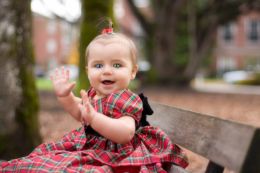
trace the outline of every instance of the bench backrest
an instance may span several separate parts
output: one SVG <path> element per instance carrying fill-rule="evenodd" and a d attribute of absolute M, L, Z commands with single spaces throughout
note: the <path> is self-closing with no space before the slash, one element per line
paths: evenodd
<path fill-rule="evenodd" d="M 150 102 L 155 114 L 148 116 L 148 120 L 152 125 L 157 126 L 164 130 L 169 136 L 173 142 L 208 159 L 213 162 L 237 172 L 246 173 L 260 173 L 260 128 L 234 122 L 202 114 L 173 107 L 160 104 L 155 102 Z"/>

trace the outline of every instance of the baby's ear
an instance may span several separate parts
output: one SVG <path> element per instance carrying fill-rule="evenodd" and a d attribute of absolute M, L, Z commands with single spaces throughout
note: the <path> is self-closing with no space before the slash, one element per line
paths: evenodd
<path fill-rule="evenodd" d="M 138 65 L 134 65 L 132 70 L 131 79 L 131 80 L 135 79 L 135 77 L 138 71 L 138 67 L 139 69 Z"/>

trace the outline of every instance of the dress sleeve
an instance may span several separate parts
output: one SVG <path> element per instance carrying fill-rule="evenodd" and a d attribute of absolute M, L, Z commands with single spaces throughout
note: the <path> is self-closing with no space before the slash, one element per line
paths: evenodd
<path fill-rule="evenodd" d="M 120 99 L 123 103 L 121 109 L 122 115 L 125 116 L 130 116 L 135 119 L 136 123 L 136 125 L 138 125 L 140 121 L 142 115 L 143 107 L 142 101 L 138 95 L 130 91 L 126 91 L 121 95 L 121 99 Z"/>

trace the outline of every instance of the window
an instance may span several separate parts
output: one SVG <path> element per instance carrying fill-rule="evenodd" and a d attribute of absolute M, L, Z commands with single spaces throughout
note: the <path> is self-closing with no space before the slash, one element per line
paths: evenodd
<path fill-rule="evenodd" d="M 222 57 L 218 57 L 217 60 L 217 69 L 219 72 L 223 72 L 235 70 L 237 67 L 237 63 L 234 58 L 235 57 L 223 56 Z"/>
<path fill-rule="evenodd" d="M 252 20 L 249 24 L 248 37 L 249 40 L 253 42 L 254 42 L 258 41 L 259 37 L 259 29 L 260 31 L 259 27 L 260 23 L 259 24 L 256 20 Z"/>
<path fill-rule="evenodd" d="M 228 24 L 224 26 L 223 31 L 223 39 L 228 42 L 231 41 L 232 41 L 233 37 L 232 28 L 231 29 L 231 24 Z"/>

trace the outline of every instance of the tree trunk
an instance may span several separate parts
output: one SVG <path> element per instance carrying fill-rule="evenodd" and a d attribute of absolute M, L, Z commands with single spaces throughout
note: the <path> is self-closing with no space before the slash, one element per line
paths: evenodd
<path fill-rule="evenodd" d="M 192 2 L 188 4 L 188 25 L 190 38 L 189 47 L 189 59 L 186 68 L 184 72 L 185 77 L 189 80 L 192 80 L 195 76 L 197 71 L 201 64 L 203 59 L 211 52 L 216 34 L 217 28 L 217 22 L 215 17 L 209 16 L 208 17 L 207 21 L 208 25 L 206 29 L 201 26 L 199 26 L 199 23 L 197 17 L 196 6 L 196 2 L 192 1 Z M 199 34 L 204 36 L 198 36 Z"/>
<path fill-rule="evenodd" d="M 259 9 L 259 4 L 252 0 L 222 1 L 215 0 L 207 1 L 191 1 L 187 4 L 187 0 L 163 0 L 165 1 L 155 0 L 151 1 L 154 17 L 153 21 L 146 19 L 133 3 L 133 0 L 129 0 L 129 4 L 134 14 L 140 23 L 145 33 L 145 37 L 151 37 L 146 39 L 145 43 L 151 43 L 149 38 L 153 38 L 154 42 L 147 47 L 152 49 L 147 59 L 151 62 L 152 69 L 148 74 L 149 77 L 148 82 L 152 81 L 153 83 L 174 84 L 185 86 L 189 86 L 189 82 L 193 79 L 203 61 L 209 54 L 213 47 L 217 27 L 221 24 L 225 24 L 234 19 L 241 13 L 243 8 L 250 9 Z M 188 9 L 186 5 L 190 5 Z M 148 28 L 153 28 L 152 30 Z"/>
<path fill-rule="evenodd" d="M 182 0 L 183 1 L 174 0 L 176 1 L 168 0 L 163 2 L 159 1 L 155 5 L 155 14 L 156 12 L 155 19 L 156 23 L 155 27 L 153 48 L 154 61 L 152 61 L 152 65 L 156 70 L 157 81 L 162 84 L 178 84 L 178 83 L 182 84 L 182 72 L 183 70 L 181 66 L 178 62 L 177 48 L 180 43 L 177 40 L 177 33 L 181 26 L 179 26 L 181 18 L 180 11 L 185 7 L 186 1 Z"/>
<path fill-rule="evenodd" d="M 0 0 L 0 43 L 1 41 L 0 49 L 1 53 L 0 62 L 0 76 L 1 84 L 0 97 L 1 101 L 0 112 L 1 116 L 0 127 L 0 153 L 1 159 L 9 159 L 22 156 L 27 154 L 42 141 L 39 132 L 37 115 L 38 109 L 38 96 L 35 84 L 35 81 L 33 73 L 33 61 L 34 59 L 31 38 L 32 40 L 32 19 L 30 7 L 30 0 L 17 1 L 15 0 Z"/>
<path fill-rule="evenodd" d="M 77 88 L 77 94 L 79 94 L 80 89 L 88 89 L 89 85 L 88 78 L 87 80 L 86 72 L 85 51 L 87 46 L 96 35 L 97 37 L 98 32 L 99 32 L 97 27 L 98 21 L 102 18 L 108 17 L 114 20 L 113 11 L 113 0 L 105 0 L 107 1 L 99 0 L 81 0 L 82 8 L 81 26 L 80 37 L 80 45 L 79 50 L 80 54 L 79 69 L 79 78 Z"/>
<path fill-rule="evenodd" d="M 175 25 L 177 18 L 173 15 L 169 22 L 169 20 L 164 16 L 169 16 L 169 15 L 174 8 L 173 7 L 172 1 L 163 1 L 165 2 L 160 5 L 158 3 L 156 19 L 154 20 L 158 21 L 155 29 L 154 46 L 154 53 L 153 53 L 155 57 L 152 66 L 154 66 L 157 70 L 157 74 L 160 81 L 164 83 L 167 82 L 174 69 L 171 62 L 172 52 L 174 52 L 175 38 L 174 40 L 175 34 Z M 163 80 L 166 79 L 165 81 Z"/>

